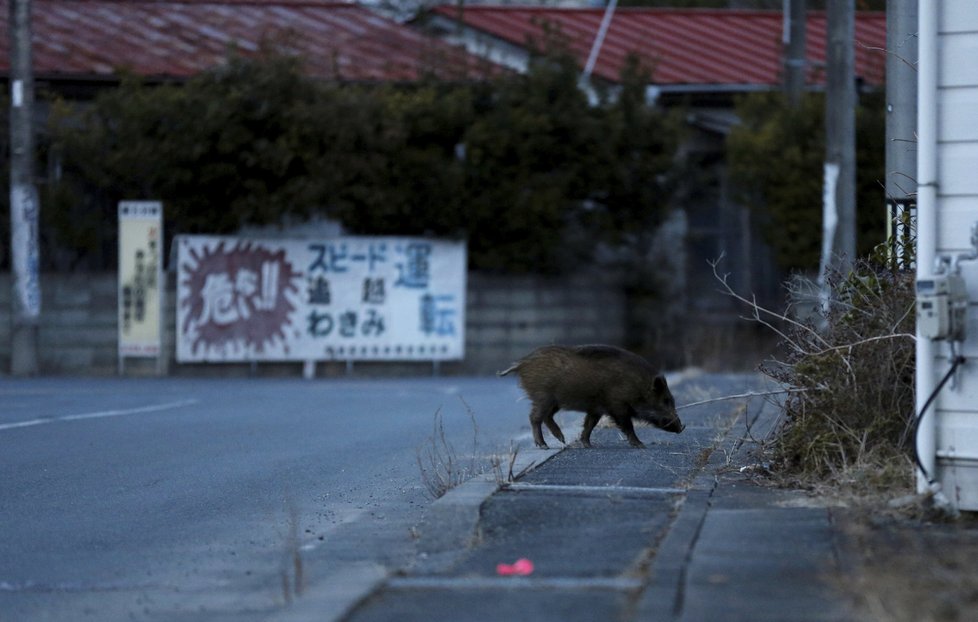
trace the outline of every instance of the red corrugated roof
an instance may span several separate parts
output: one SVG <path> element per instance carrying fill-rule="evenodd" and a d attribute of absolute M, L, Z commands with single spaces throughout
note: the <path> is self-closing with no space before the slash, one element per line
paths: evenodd
<path fill-rule="evenodd" d="M 653 82 L 660 85 L 775 85 L 780 83 L 783 15 L 776 11 L 688 9 L 620 8 L 615 13 L 594 69 L 594 75 L 610 81 L 617 81 L 628 54 L 634 52 L 653 68 Z M 564 36 L 570 49 L 584 65 L 604 14 L 604 8 L 556 8 L 501 6 L 466 6 L 461 14 L 466 26 L 520 46 L 544 40 L 545 27 Z M 885 76 L 886 19 L 883 12 L 858 12 L 856 18 L 855 33 L 856 74 L 868 83 L 882 84 Z M 826 26 L 825 12 L 809 12 L 806 40 L 811 82 L 822 83 L 820 68 L 824 63 Z M 450 19 L 459 18 L 458 6 L 435 7 L 434 12 Z"/>
<path fill-rule="evenodd" d="M 317 0 L 33 0 L 32 7 L 34 70 L 39 78 L 112 76 L 120 68 L 140 75 L 161 78 L 185 78 L 223 62 L 232 46 L 244 55 L 257 53 L 264 41 L 303 58 L 307 72 L 320 77 L 357 81 L 411 81 L 433 68 L 443 75 L 458 76 L 460 72 L 477 73 L 487 65 L 462 52 L 354 4 Z M 0 0 L 0 73 L 9 72 L 8 13 L 7 0 Z"/>

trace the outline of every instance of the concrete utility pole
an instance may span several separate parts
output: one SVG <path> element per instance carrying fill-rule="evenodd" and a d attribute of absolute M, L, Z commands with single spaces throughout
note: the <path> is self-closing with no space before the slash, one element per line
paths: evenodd
<path fill-rule="evenodd" d="M 38 345 L 38 329 L 40 313 L 40 296 L 38 237 L 39 200 L 34 180 L 34 134 L 33 129 L 34 89 L 31 47 L 31 0 L 8 0 L 10 40 L 10 194 L 12 291 L 11 374 L 21 376 L 38 374 L 39 368 Z"/>
<path fill-rule="evenodd" d="M 783 59 L 784 89 L 790 103 L 794 107 L 798 105 L 805 88 L 807 68 L 806 61 L 806 19 L 807 11 L 806 0 L 783 0 L 784 27 L 783 32 L 783 44 L 784 54 Z"/>
<path fill-rule="evenodd" d="M 894 228 L 888 230 L 889 236 L 897 242 L 894 251 L 898 254 L 894 259 L 905 268 L 911 267 L 904 263 L 907 257 L 901 251 L 912 243 L 912 233 L 903 218 L 916 203 L 917 177 L 916 123 L 917 119 L 917 36 L 918 22 L 917 0 L 887 0 L 886 120 L 886 170 L 885 185 L 888 223 Z"/>
<path fill-rule="evenodd" d="M 855 114 L 858 100 L 855 85 L 854 56 L 854 0 L 827 0 L 826 67 L 826 109 L 825 113 L 826 147 L 823 195 L 823 244 L 820 271 L 820 281 L 823 286 L 823 303 L 828 302 L 824 298 L 825 275 L 830 268 L 846 271 L 856 255 L 855 170 Z"/>

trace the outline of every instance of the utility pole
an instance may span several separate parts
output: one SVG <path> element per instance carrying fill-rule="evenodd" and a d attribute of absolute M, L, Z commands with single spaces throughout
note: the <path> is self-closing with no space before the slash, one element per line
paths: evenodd
<path fill-rule="evenodd" d="M 854 65 L 854 0 L 828 0 L 826 6 L 826 107 L 825 114 L 826 148 L 824 167 L 823 208 L 823 243 L 819 278 L 822 286 L 823 306 L 827 304 L 826 274 L 831 269 L 847 272 L 856 253 L 855 170 L 855 117 L 857 102 Z"/>
<path fill-rule="evenodd" d="M 8 0 L 10 40 L 10 200 L 12 291 L 11 374 L 19 376 L 35 375 L 39 372 L 38 337 L 41 298 L 39 277 L 38 226 L 39 199 L 34 180 L 34 135 L 33 128 L 34 88 L 31 47 L 31 0 Z"/>
<path fill-rule="evenodd" d="M 783 30 L 783 61 L 784 89 L 791 107 L 797 107 L 804 92 L 807 72 L 806 57 L 806 19 L 807 11 L 806 0 L 783 0 L 784 25 Z"/>
<path fill-rule="evenodd" d="M 886 93 L 886 168 L 885 185 L 887 210 L 888 236 L 894 242 L 893 261 L 904 269 L 910 268 L 910 255 L 906 250 L 912 248 L 917 188 L 916 136 L 917 118 L 917 43 L 918 21 L 917 0 L 888 0 L 886 10 L 887 20 Z"/>

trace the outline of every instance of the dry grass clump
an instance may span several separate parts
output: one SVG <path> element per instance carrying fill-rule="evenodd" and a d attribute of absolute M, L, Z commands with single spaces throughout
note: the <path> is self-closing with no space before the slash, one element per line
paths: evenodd
<path fill-rule="evenodd" d="M 868 260 L 858 262 L 848 274 L 830 274 L 827 280 L 828 304 L 809 293 L 810 312 L 805 316 L 798 312 L 805 297 L 796 290 L 791 292 L 793 308 L 785 315 L 763 309 L 728 289 L 728 293 L 753 306 L 753 318 L 777 333 L 782 341 L 783 355 L 762 365 L 761 370 L 787 389 L 782 427 L 773 445 L 774 461 L 780 472 L 810 483 L 833 483 L 862 490 L 901 489 L 910 485 L 914 400 L 915 343 L 914 330 L 915 296 L 913 274 L 890 269 Z M 726 286 L 725 277 L 717 277 Z"/>
<path fill-rule="evenodd" d="M 859 263 L 848 276 L 832 275 L 829 280 L 833 297 L 827 311 L 819 310 L 814 323 L 794 327 L 785 364 L 767 367 L 768 373 L 776 379 L 799 390 L 785 402 L 786 421 L 777 446 L 778 456 L 786 466 L 803 474 L 822 477 L 866 465 L 907 464 L 909 439 L 914 408 L 914 286 L 912 273 L 883 270 L 865 261 Z M 822 324 L 822 330 L 815 330 L 815 324 Z"/>
<path fill-rule="evenodd" d="M 851 518 L 843 516 L 838 518 L 843 529 L 847 548 L 853 553 L 852 564 L 844 578 L 840 579 L 842 590 L 850 594 L 860 618 L 877 622 L 909 622 L 969 620 L 978 619 L 978 530 L 973 519 L 949 523 L 924 523 L 886 519 L 881 523 L 867 521 L 864 517 Z"/>
<path fill-rule="evenodd" d="M 435 412 L 433 420 L 433 433 L 416 449 L 416 458 L 422 482 L 430 498 L 437 499 L 443 496 L 449 491 L 474 477 L 492 472 L 497 483 L 512 482 L 535 465 L 531 463 L 516 470 L 519 447 L 511 443 L 508 451 L 499 451 L 483 454 L 479 439 L 479 429 L 474 411 L 460 396 L 461 402 L 470 421 L 472 432 L 471 446 L 467 452 L 460 452 L 450 440 L 446 432 L 441 408 Z"/>
<path fill-rule="evenodd" d="M 479 465 L 475 457 L 478 446 L 478 429 L 473 411 L 466 405 L 466 411 L 471 421 L 473 434 L 471 451 L 467 454 L 460 454 L 449 440 L 446 433 L 440 407 L 434 414 L 433 432 L 417 450 L 416 457 L 423 483 L 427 492 L 432 499 L 438 498 L 479 472 Z"/>
<path fill-rule="evenodd" d="M 910 484 L 910 445 L 914 408 L 914 382 L 915 360 L 914 327 L 915 292 L 912 273 L 884 269 L 863 260 L 847 276 L 836 274 L 829 277 L 831 297 L 827 310 L 817 304 L 815 315 L 804 322 L 790 323 L 785 333 L 785 360 L 764 365 L 764 372 L 793 390 L 785 402 L 785 420 L 775 448 L 778 462 L 789 471 L 808 478 L 828 479 L 873 488 Z"/>

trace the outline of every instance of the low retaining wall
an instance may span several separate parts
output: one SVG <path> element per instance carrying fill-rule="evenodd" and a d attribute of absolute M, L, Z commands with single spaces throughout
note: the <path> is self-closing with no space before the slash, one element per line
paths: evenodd
<path fill-rule="evenodd" d="M 470 273 L 468 277 L 466 321 L 466 360 L 439 365 L 441 373 L 482 375 L 496 372 L 530 350 L 542 344 L 599 342 L 624 345 L 626 339 L 627 296 L 616 280 L 603 275 L 551 278 L 536 276 L 502 276 Z M 40 366 L 43 374 L 112 374 L 118 373 L 117 282 L 115 273 L 55 274 L 42 274 L 42 314 L 39 329 Z M 175 292 L 173 274 L 169 275 L 166 295 L 164 349 L 167 354 L 166 373 L 177 375 L 302 375 L 303 363 L 219 364 L 176 364 L 174 357 Z M 3 273 L 0 277 L 0 374 L 10 370 L 11 275 Z M 357 363 L 354 371 L 373 374 L 431 373 L 432 364 L 404 363 Z M 142 374 L 156 373 L 154 360 L 126 359 L 127 373 Z M 346 374 L 349 368 L 343 363 L 317 363 L 316 375 Z"/>

